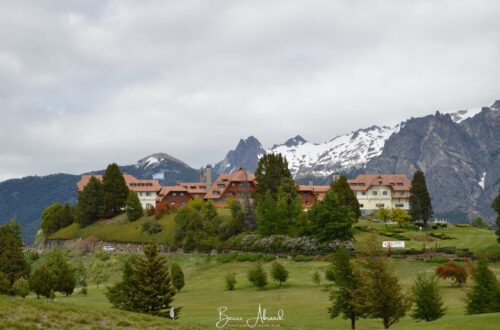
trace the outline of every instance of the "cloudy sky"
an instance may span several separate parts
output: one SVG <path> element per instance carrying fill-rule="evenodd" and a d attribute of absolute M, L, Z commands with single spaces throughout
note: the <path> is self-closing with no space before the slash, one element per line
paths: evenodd
<path fill-rule="evenodd" d="M 0 180 L 34 174 L 42 175 L 57 172 L 75 173 L 102 168 L 112 160 L 127 165 L 153 152 L 166 152 L 196 167 L 221 160 L 240 138 L 255 135 L 266 147 L 300 134 L 310 141 L 321 142 L 343 133 L 375 124 L 394 124 L 411 116 L 489 105 L 500 96 L 500 1 L 462 0 L 326 1 L 301 0 L 153 1 L 142 0 L 30 1 L 0 1 Z"/>

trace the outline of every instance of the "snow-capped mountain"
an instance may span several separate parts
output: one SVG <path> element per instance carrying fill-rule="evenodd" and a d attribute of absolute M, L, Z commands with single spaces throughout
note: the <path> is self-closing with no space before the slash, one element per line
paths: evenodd
<path fill-rule="evenodd" d="M 234 150 L 230 150 L 224 159 L 216 164 L 213 169 L 213 174 L 227 173 L 231 173 L 241 167 L 243 167 L 250 171 L 254 172 L 257 167 L 258 161 L 266 152 L 261 143 L 254 137 L 251 136 L 246 139 L 241 139 Z"/>
<path fill-rule="evenodd" d="M 280 153 L 285 156 L 288 161 L 291 172 L 296 178 L 311 177 L 324 177 L 332 174 L 362 167 L 371 159 L 380 155 L 384 146 L 386 140 L 394 133 L 400 130 L 401 123 L 393 127 L 383 126 L 374 126 L 338 136 L 329 141 L 322 143 L 316 143 L 308 142 L 300 136 L 290 139 L 283 144 L 274 146 L 270 149 L 266 150 L 267 153 Z"/>

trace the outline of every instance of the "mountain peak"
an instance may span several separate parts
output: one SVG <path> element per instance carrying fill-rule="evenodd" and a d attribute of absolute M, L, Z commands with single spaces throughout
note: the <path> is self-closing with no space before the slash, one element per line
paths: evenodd
<path fill-rule="evenodd" d="M 302 136 L 298 135 L 294 137 L 287 140 L 284 144 L 285 145 L 288 147 L 296 146 L 302 144 L 306 143 L 307 142 Z"/>
<path fill-rule="evenodd" d="M 496 100 L 491 106 L 491 108 L 500 109 L 500 100 Z"/>
<path fill-rule="evenodd" d="M 266 152 L 259 140 L 252 136 L 245 139 L 241 139 L 235 149 L 229 151 L 224 160 L 218 163 L 214 167 L 214 174 L 226 173 L 230 173 L 239 168 L 242 167 L 252 172 L 256 170 L 258 161 Z"/>
<path fill-rule="evenodd" d="M 174 157 L 173 157 L 166 153 L 154 153 L 150 155 L 141 159 L 136 163 L 136 167 L 142 167 L 144 168 L 152 166 L 157 166 L 163 162 L 168 161 L 170 161 L 182 164 L 188 167 L 189 167 L 187 164 L 180 160 Z"/>

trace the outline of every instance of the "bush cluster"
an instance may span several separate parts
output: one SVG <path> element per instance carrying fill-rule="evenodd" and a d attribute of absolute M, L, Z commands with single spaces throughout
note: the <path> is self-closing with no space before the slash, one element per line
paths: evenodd
<path fill-rule="evenodd" d="M 254 252 L 267 253 L 278 253 L 296 255 L 300 254 L 305 255 L 313 255 L 330 253 L 335 251 L 338 246 L 342 245 L 351 250 L 353 249 L 351 240 L 343 242 L 339 240 L 325 243 L 319 243 L 315 238 L 307 237 L 296 237 L 296 238 L 283 235 L 275 235 L 264 237 L 254 234 L 241 234 L 232 237 L 225 243 L 224 248 L 228 250 L 233 250 Z"/>
<path fill-rule="evenodd" d="M 433 232 L 434 233 L 430 233 L 429 236 L 443 240 L 447 240 L 456 239 L 456 238 L 450 235 L 445 233 L 441 233 Z"/>

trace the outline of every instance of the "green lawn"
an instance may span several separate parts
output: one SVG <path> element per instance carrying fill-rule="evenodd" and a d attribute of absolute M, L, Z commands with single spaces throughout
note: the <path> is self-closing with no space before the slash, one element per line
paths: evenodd
<path fill-rule="evenodd" d="M 249 262 L 232 262 L 224 264 L 217 262 L 215 257 L 205 256 L 184 255 L 177 257 L 169 257 L 170 260 L 174 259 L 182 265 L 186 276 L 186 287 L 174 298 L 174 306 L 182 306 L 180 324 L 213 329 L 218 316 L 217 307 L 228 306 L 228 313 L 246 318 L 255 317 L 260 303 L 272 315 L 279 309 L 284 309 L 284 321 L 281 328 L 288 329 L 348 329 L 350 325 L 349 321 L 341 319 L 331 320 L 326 311 L 330 304 L 323 280 L 321 287 L 315 286 L 310 279 L 315 270 L 324 270 L 329 264 L 321 261 L 305 262 L 296 262 L 291 260 L 279 259 L 290 272 L 290 279 L 281 290 L 276 282 L 271 281 L 265 290 L 259 290 L 250 285 L 246 277 L 247 270 L 253 265 Z M 407 316 L 391 328 L 398 329 L 441 329 L 445 327 L 456 329 L 496 329 L 500 313 L 487 315 L 465 316 L 463 296 L 470 288 L 468 283 L 464 288 L 453 288 L 450 281 L 440 281 L 442 292 L 448 310 L 444 318 L 436 322 L 427 323 L 415 321 Z M 103 285 L 98 288 L 91 284 L 88 296 L 74 295 L 70 297 L 58 297 L 55 302 L 70 306 L 92 307 L 110 317 L 119 312 L 111 308 L 103 293 Z M 436 265 L 430 263 L 396 259 L 392 261 L 405 289 L 409 290 L 418 272 L 433 272 Z M 108 269 L 115 274 L 109 279 L 110 284 L 120 277 L 121 256 L 113 253 Z M 224 274 L 235 271 L 237 280 L 236 291 L 226 291 L 224 287 Z M 358 329 L 382 329 L 381 320 L 361 319 L 358 324 Z M 500 263 L 490 265 L 500 278 Z M 84 263 L 96 262 L 91 255 L 86 255 Z M 264 268 L 269 274 L 271 263 L 265 263 Z M 105 261 L 101 266 L 109 262 Z"/>

